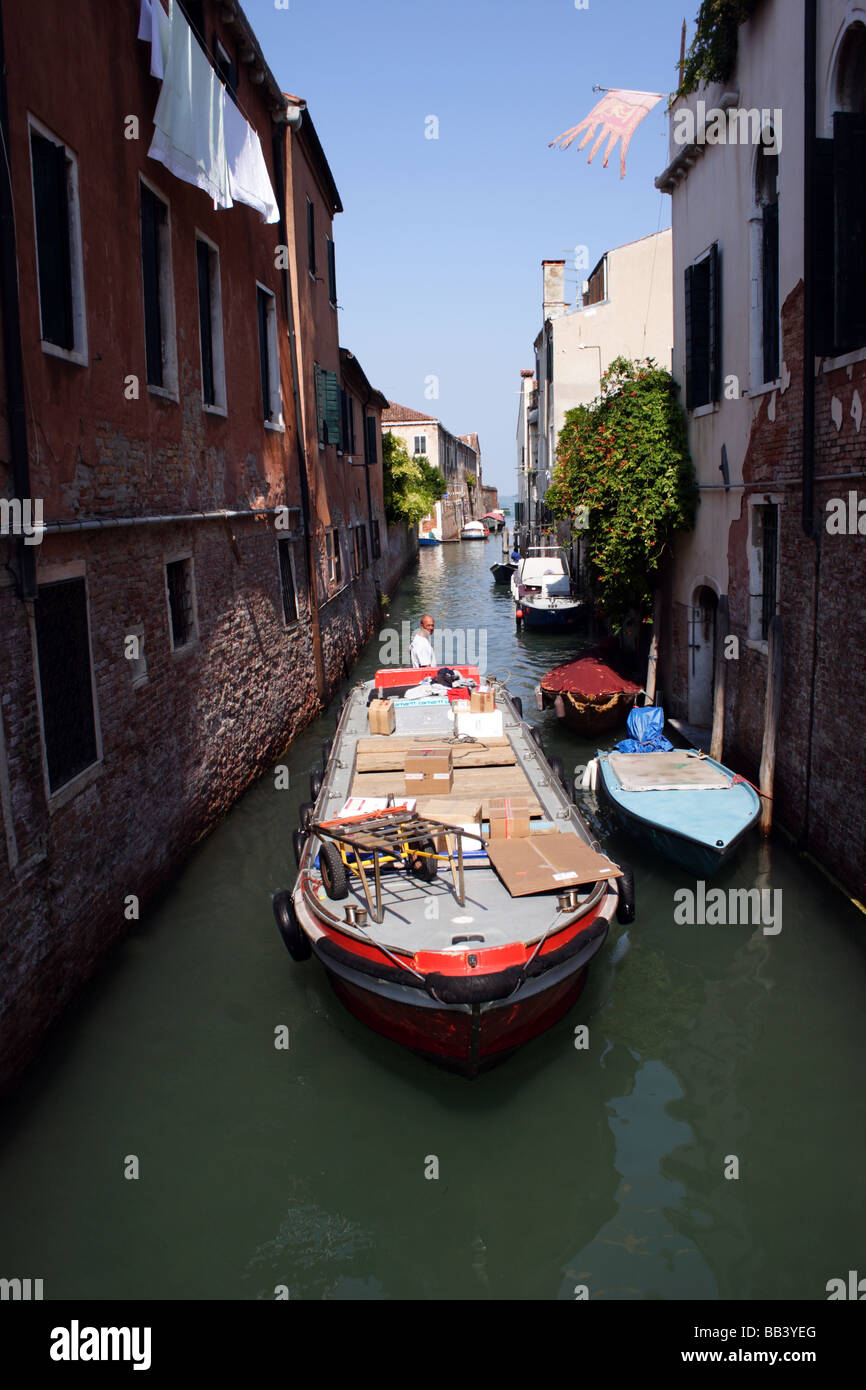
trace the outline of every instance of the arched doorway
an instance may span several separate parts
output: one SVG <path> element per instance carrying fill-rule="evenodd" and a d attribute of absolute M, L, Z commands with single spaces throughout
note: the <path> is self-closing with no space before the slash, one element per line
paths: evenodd
<path fill-rule="evenodd" d="M 709 728 L 712 724 L 713 711 L 717 614 L 718 606 L 718 595 L 708 584 L 701 584 L 695 588 L 692 603 L 689 609 L 689 723 L 700 728 Z"/>

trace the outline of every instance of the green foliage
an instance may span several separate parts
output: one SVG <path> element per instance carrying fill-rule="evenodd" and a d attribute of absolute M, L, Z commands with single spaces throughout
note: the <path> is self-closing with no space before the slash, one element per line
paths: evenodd
<path fill-rule="evenodd" d="M 654 577 L 671 532 L 692 527 L 698 492 L 687 443 L 686 424 L 673 378 L 650 358 L 632 363 L 621 357 L 614 360 L 602 378 L 600 397 L 590 405 L 568 411 L 558 442 L 554 480 L 544 500 L 558 518 L 576 520 L 579 508 L 587 508 L 588 529 L 576 532 L 588 539 L 588 567 L 599 613 L 607 615 L 616 627 L 632 607 L 646 616 L 651 612 Z"/>
<path fill-rule="evenodd" d="M 681 83 L 675 96 L 681 97 L 693 92 L 703 83 L 727 81 L 734 70 L 737 55 L 739 26 L 753 15 L 762 0 L 702 0 L 696 22 L 696 32 L 687 53 Z"/>
<path fill-rule="evenodd" d="M 476 485 L 476 475 L 470 471 L 465 474 L 465 481 L 468 488 L 473 489 Z"/>
<path fill-rule="evenodd" d="M 390 525 L 404 520 L 411 527 L 430 513 L 436 501 L 444 495 L 445 483 L 438 469 L 423 455 L 410 456 L 404 444 L 390 432 L 383 435 L 383 482 L 386 517 Z"/>

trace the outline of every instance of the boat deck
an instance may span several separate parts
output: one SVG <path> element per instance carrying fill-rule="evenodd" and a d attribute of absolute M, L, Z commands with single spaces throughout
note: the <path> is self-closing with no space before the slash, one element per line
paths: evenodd
<path fill-rule="evenodd" d="M 395 702 L 398 729 L 389 736 L 369 736 L 367 705 L 373 682 L 367 682 L 353 691 L 343 713 L 316 812 L 317 821 L 337 817 L 349 797 L 393 798 L 397 804 L 406 799 L 403 762 L 408 747 L 450 746 L 455 767 L 451 796 L 417 797 L 417 814 L 478 830 L 491 796 L 525 795 L 530 803 L 532 838 L 554 830 L 573 834 L 584 845 L 594 841 L 513 706 L 500 690 L 496 696 L 496 708 L 503 712 L 504 735 L 462 743 L 455 740 L 448 702 Z M 447 861 L 440 859 L 438 877 L 432 884 L 396 868 L 382 871 L 383 923 L 367 921 L 366 936 L 397 951 L 462 950 L 536 942 L 558 920 L 562 926 L 566 920 L 558 910 L 555 890 L 514 898 L 496 873 L 476 840 L 463 840 L 465 871 L 465 904 L 458 903 Z M 316 882 L 315 895 L 344 931 L 362 937 L 345 923 L 345 907 L 367 903 L 359 877 L 349 874 L 349 897 L 333 902 Z M 309 867 L 313 867 L 321 842 L 314 834 L 308 842 Z M 484 937 L 468 945 L 454 940 L 461 936 Z"/>
<path fill-rule="evenodd" d="M 690 766 L 655 774 L 652 761 L 671 759 L 686 763 L 685 755 L 678 749 L 674 754 L 656 753 L 633 755 L 600 755 L 599 764 L 610 794 L 632 816 L 710 846 L 721 848 L 733 841 L 754 818 L 759 808 L 759 800 L 754 790 L 746 783 L 731 784 L 732 772 L 710 758 L 686 760 Z M 632 770 L 631 759 L 640 759 L 646 770 L 644 774 L 647 785 L 640 790 L 627 790 L 618 774 L 617 762 L 622 757 Z M 665 775 L 680 779 L 675 785 L 655 786 L 664 780 Z M 685 777 L 694 778 L 698 785 L 685 783 Z"/>

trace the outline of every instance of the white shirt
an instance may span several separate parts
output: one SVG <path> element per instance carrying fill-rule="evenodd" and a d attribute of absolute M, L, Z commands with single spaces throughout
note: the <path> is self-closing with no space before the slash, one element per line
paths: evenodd
<path fill-rule="evenodd" d="M 410 645 L 410 655 L 413 668 L 433 667 L 437 665 L 433 646 L 427 634 L 423 629 L 419 629 L 414 636 Z"/>

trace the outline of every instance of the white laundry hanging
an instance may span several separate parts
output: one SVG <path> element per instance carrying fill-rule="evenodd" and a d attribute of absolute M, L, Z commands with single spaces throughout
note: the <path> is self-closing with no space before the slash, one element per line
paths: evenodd
<path fill-rule="evenodd" d="M 164 80 L 154 117 L 155 133 L 148 153 L 178 177 L 203 189 L 212 197 L 215 207 L 231 208 L 236 200 L 255 208 L 267 223 L 277 223 L 280 215 L 258 134 L 230 99 L 175 0 L 170 0 L 167 16 L 159 0 L 142 0 L 138 37 L 151 43 L 151 74 Z"/>
<path fill-rule="evenodd" d="M 169 48 L 163 83 L 154 117 L 155 133 L 148 153 L 178 177 L 203 189 L 221 207 L 231 207 L 224 130 L 224 90 L 213 68 L 197 42 L 176 0 L 169 0 Z"/>
<path fill-rule="evenodd" d="M 142 0 L 138 33 L 138 38 L 151 44 L 151 60 L 150 69 L 151 75 L 161 80 L 164 78 L 165 63 L 168 55 L 170 30 L 169 19 L 159 0 Z M 156 18 L 155 30 L 153 25 L 154 14 Z"/>
<path fill-rule="evenodd" d="M 228 96 L 225 101 L 224 123 L 226 152 L 228 167 L 228 184 L 231 197 L 256 209 L 267 223 L 276 223 L 279 218 L 277 203 L 266 165 L 259 137 Z"/>

